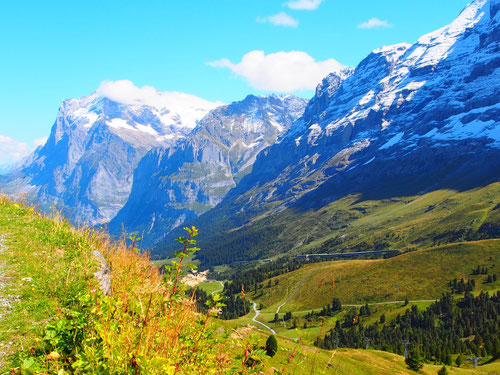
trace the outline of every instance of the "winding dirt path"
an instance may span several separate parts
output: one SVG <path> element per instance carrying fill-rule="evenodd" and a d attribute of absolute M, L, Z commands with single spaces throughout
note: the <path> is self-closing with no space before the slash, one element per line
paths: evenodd
<path fill-rule="evenodd" d="M 19 299 L 17 297 L 13 296 L 8 293 L 7 289 L 9 282 L 10 277 L 9 277 L 4 273 L 5 268 L 4 264 L 0 260 L 0 320 L 7 314 L 9 313 L 12 307 L 12 303 Z M 0 368 L 3 362 L 2 360 L 8 349 L 12 346 L 13 342 L 4 342 L 0 347 Z M 0 255 L 6 250 L 5 239 L 6 235 L 0 235 Z"/>
<path fill-rule="evenodd" d="M 252 302 L 252 306 L 255 313 L 255 315 L 252 319 L 252 321 L 261 325 L 271 332 L 272 334 L 276 334 L 276 333 L 272 328 L 261 322 L 257 320 L 257 318 L 260 314 L 260 310 L 257 309 L 257 304 L 254 302 Z"/>
<path fill-rule="evenodd" d="M 218 293 L 222 291 L 223 291 L 224 287 L 224 285 L 222 281 L 217 281 L 220 283 L 221 287 L 221 289 L 216 290 L 212 292 L 211 291 L 211 295 L 215 295 L 213 294 Z"/>

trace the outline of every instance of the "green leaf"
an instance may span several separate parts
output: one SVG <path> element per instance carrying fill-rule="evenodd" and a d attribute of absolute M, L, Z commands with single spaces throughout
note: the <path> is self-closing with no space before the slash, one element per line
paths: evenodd
<path fill-rule="evenodd" d="M 187 243 L 188 240 L 184 237 L 180 236 L 182 237 L 179 237 L 175 239 L 176 241 L 181 243 L 183 244 Z"/>
<path fill-rule="evenodd" d="M 28 358 L 24 360 L 22 366 L 20 367 L 24 370 L 30 369 L 34 364 L 35 362 L 36 361 L 32 358 Z"/>

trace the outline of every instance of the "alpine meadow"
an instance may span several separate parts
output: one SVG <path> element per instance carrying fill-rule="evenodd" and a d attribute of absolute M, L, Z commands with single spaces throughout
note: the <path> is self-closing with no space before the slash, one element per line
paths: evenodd
<path fill-rule="evenodd" d="M 0 45 L 7 53 L 0 116 L 0 374 L 281 374 L 391 375 L 396 374 L 500 374 L 500 0 L 487 0 L 402 3 L 397 1 L 348 3 L 337 0 L 292 0 L 285 2 L 173 1 L 64 3 L 58 0 L 44 5 L 30 1 L 3 5 Z M 64 96 L 49 134 L 50 107 Z"/>

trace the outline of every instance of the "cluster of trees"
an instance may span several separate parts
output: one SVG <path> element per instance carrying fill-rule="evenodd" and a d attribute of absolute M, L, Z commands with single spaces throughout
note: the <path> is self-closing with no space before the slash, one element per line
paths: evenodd
<path fill-rule="evenodd" d="M 496 358 L 500 358 L 500 338 L 498 334 L 500 330 L 500 292 L 491 296 L 487 293 L 482 293 L 475 298 L 470 292 L 466 292 L 462 299 L 454 301 L 451 295 L 445 295 L 422 312 L 414 305 L 389 323 L 381 326 L 379 322 L 366 327 L 355 310 L 346 313 L 343 323 L 337 320 L 336 326 L 322 339 L 316 340 L 315 345 L 327 349 L 332 349 L 336 347 L 364 348 L 366 344 L 365 338 L 370 338 L 370 347 L 400 354 L 404 352 L 403 341 L 408 340 L 413 351 L 417 350 L 424 360 L 440 362 L 451 366 L 451 354 L 473 354 L 483 357 L 490 355 Z"/>
<path fill-rule="evenodd" d="M 337 312 L 341 311 L 342 307 L 340 299 L 334 297 L 331 304 L 326 305 L 322 310 L 317 312 L 313 311 L 309 312 L 311 313 L 306 314 L 305 318 L 309 321 L 313 318 L 319 316 L 325 316 L 329 317 L 334 316 Z"/>
<path fill-rule="evenodd" d="M 462 279 L 459 280 L 456 278 L 449 283 L 452 293 L 457 294 L 462 294 L 466 292 L 472 292 L 475 288 L 475 280 L 471 279 L 466 282 Z"/>
<path fill-rule="evenodd" d="M 487 283 L 491 283 L 497 281 L 497 275 L 495 274 L 491 275 L 488 275 L 488 276 L 485 282 Z"/>
<path fill-rule="evenodd" d="M 482 268 L 479 264 L 474 270 L 473 269 L 472 275 L 484 275 L 488 274 L 488 268 L 483 266 Z"/>

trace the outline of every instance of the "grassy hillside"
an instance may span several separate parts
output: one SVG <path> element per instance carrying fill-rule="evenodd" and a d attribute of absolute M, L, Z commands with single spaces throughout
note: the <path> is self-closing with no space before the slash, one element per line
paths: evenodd
<path fill-rule="evenodd" d="M 452 279 L 462 277 L 462 270 L 465 270 L 466 278 L 475 278 L 477 290 L 498 290 L 500 281 L 490 284 L 482 284 L 487 279 L 485 275 L 471 276 L 472 270 L 478 265 L 487 267 L 490 273 L 500 272 L 500 239 L 494 239 L 445 245 L 411 252 L 387 259 L 365 260 L 344 260 L 309 264 L 295 271 L 275 277 L 271 281 L 271 288 L 264 287 L 256 293 L 251 294 L 251 298 L 265 306 L 264 312 L 272 312 L 294 292 L 293 297 L 281 308 L 280 312 L 307 310 L 321 308 L 330 302 L 334 296 L 340 299 L 343 304 L 358 304 L 404 300 L 422 300 L 439 298 L 441 294 L 449 290 L 448 282 Z M 305 281 L 296 289 L 297 285 L 303 280 Z M 262 285 L 268 285 L 266 280 Z M 399 294 L 396 285 L 399 284 Z"/>
<path fill-rule="evenodd" d="M 77 230 L 59 217 L 47 218 L 37 213 L 33 208 L 10 202 L 4 197 L 0 197 L 0 343 L 0 373 L 23 374 L 55 374 L 84 373 L 109 374 L 161 374 L 178 372 L 191 374 L 228 373 L 236 358 L 227 354 L 233 343 L 226 338 L 230 332 L 216 330 L 213 318 L 197 313 L 192 296 L 184 294 L 185 286 L 175 281 L 175 270 L 171 279 L 166 282 L 146 256 L 139 255 L 122 245 L 110 243 L 107 236 L 90 230 Z M 100 267 L 91 252 L 98 249 L 105 255 L 111 269 L 111 290 L 109 296 L 103 296 L 94 272 Z"/>
<path fill-rule="evenodd" d="M 262 351 L 268 332 L 252 330 L 254 335 L 248 335 L 249 328 L 240 328 L 248 323 L 255 325 L 248 316 L 234 321 L 219 321 L 197 312 L 190 296 L 184 294 L 182 284 L 175 283 L 175 276 L 166 282 L 145 256 L 139 255 L 122 245 L 110 243 L 107 236 L 90 230 L 77 230 L 56 215 L 52 218 L 43 217 L 32 208 L 10 202 L 3 196 L 0 200 L 0 326 L 0 373 L 31 374 L 109 373 L 113 374 L 160 373 L 208 374 L 238 373 L 329 374 L 410 374 L 401 356 L 370 350 L 348 350 L 326 351 L 306 345 L 322 330 L 281 330 L 291 337 L 303 337 L 299 342 L 278 336 L 279 350 L 275 357 L 269 357 Z M 111 269 L 111 296 L 102 296 L 94 273 L 99 266 L 91 254 L 97 248 L 106 256 Z M 290 286 L 312 267 L 327 271 L 328 267 L 341 267 L 347 276 L 345 262 L 331 262 L 312 265 L 283 276 L 276 292 L 286 298 L 287 294 L 285 276 L 290 277 Z M 462 257 L 479 250 L 498 262 L 498 241 L 482 241 L 457 247 Z M 451 370 L 450 374 L 493 373 L 500 370 L 499 364 L 495 362 L 483 366 L 475 372 L 468 368 Z M 297 291 L 297 301 L 290 300 L 291 307 L 306 303 L 302 291 Z M 208 282 L 201 286 L 209 292 L 218 290 L 220 283 Z M 423 374 L 435 374 L 440 366 L 424 365 Z M 406 256 L 418 256 L 420 251 L 385 261 L 393 262 Z"/>
<path fill-rule="evenodd" d="M 292 340 L 278 335 L 278 353 L 273 357 L 264 356 L 264 369 L 265 374 L 279 373 L 284 369 L 287 374 L 338 374 L 361 375 L 416 374 L 408 369 L 404 361 L 404 357 L 394 354 L 376 350 L 344 349 L 329 351 L 306 345 L 301 341 Z M 494 374 L 500 372 L 500 363 L 499 361 L 483 365 L 474 370 L 470 364 L 464 364 L 460 368 L 448 366 L 449 374 Z M 429 375 L 435 375 L 443 365 L 425 364 L 420 374 Z M 263 346 L 269 334 L 253 330 L 255 334 L 255 340 L 259 346 Z M 241 330 L 235 332 L 245 332 L 246 329 Z"/>
<path fill-rule="evenodd" d="M 230 203 L 220 205 L 216 210 L 217 220 L 208 215 L 200 217 L 198 221 L 204 246 L 198 257 L 204 266 L 209 266 L 247 260 L 305 253 L 357 251 L 391 249 L 412 250 L 438 246 L 443 244 L 500 237 L 500 183 L 496 182 L 486 186 L 465 191 L 442 189 L 415 196 L 404 196 L 375 200 L 367 200 L 360 194 L 346 196 L 317 209 L 300 206 L 292 207 L 280 212 L 275 212 L 272 207 L 262 207 L 260 211 L 251 210 L 232 213 Z M 166 242 L 161 243 L 155 251 L 164 254 L 171 252 L 171 237 L 177 236 L 177 232 L 166 238 Z"/>

